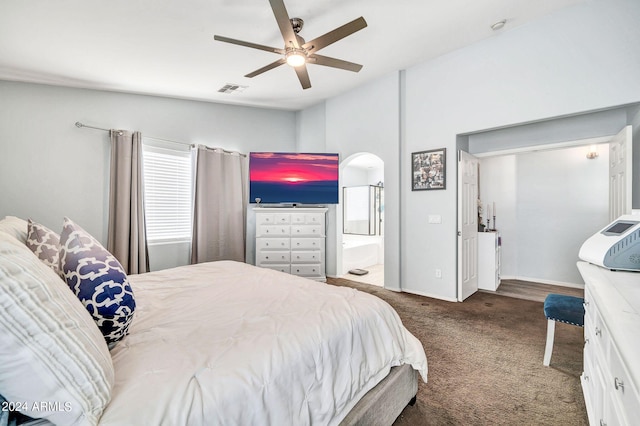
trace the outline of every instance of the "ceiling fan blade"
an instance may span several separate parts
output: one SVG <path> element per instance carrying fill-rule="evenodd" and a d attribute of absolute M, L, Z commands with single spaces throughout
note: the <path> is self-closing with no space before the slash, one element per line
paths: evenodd
<path fill-rule="evenodd" d="M 283 55 L 285 54 L 285 50 L 283 49 L 271 47 L 254 43 L 238 40 L 222 36 L 214 35 L 214 40 L 238 45 L 252 48 L 266 51 Z"/>
<path fill-rule="evenodd" d="M 317 51 L 368 26 L 363 16 L 352 21 L 325 34 L 304 44 L 302 47 L 310 53 Z"/>
<path fill-rule="evenodd" d="M 304 64 L 298 67 L 294 67 L 295 70 L 303 89 L 307 89 L 311 87 L 310 79 L 309 76 L 306 65 Z"/>
<path fill-rule="evenodd" d="M 250 78 L 251 78 L 270 70 L 275 68 L 287 62 L 284 58 L 282 58 L 261 68 L 253 72 L 246 75 L 244 76 Z"/>
<path fill-rule="evenodd" d="M 359 72 L 363 66 L 355 63 L 316 54 L 308 56 L 308 62 L 314 64 L 332 67 L 355 72 Z"/>
<path fill-rule="evenodd" d="M 294 48 L 300 48 L 297 37 L 293 29 L 290 19 L 283 0 L 269 0 L 275 17 L 285 42 L 285 46 L 289 46 L 290 43 Z"/>

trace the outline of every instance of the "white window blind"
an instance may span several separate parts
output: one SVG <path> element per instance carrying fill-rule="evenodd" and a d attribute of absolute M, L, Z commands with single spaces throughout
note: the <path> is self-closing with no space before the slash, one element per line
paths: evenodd
<path fill-rule="evenodd" d="M 169 149 L 151 145 L 145 141 L 143 148 L 144 198 L 147 239 L 150 244 L 158 243 L 191 241 L 192 235 L 193 162 L 191 151 Z"/>

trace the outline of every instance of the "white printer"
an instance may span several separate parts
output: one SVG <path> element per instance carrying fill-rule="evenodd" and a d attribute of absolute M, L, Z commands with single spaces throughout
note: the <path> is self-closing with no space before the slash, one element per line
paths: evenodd
<path fill-rule="evenodd" d="M 623 215 L 584 242 L 579 252 L 579 259 L 613 270 L 640 271 L 640 215 Z"/>

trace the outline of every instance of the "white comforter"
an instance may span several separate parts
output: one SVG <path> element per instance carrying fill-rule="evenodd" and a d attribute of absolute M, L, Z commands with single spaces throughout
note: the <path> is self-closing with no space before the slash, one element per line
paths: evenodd
<path fill-rule="evenodd" d="M 361 397 L 388 374 L 391 366 L 409 363 L 427 380 L 427 363 L 422 344 L 404 328 L 396 312 L 382 299 L 349 288 L 333 286 L 237 262 L 222 261 L 130 276 L 138 306 L 130 334 L 112 350 L 116 379 L 112 399 L 99 423 L 105 425 L 303 425 L 308 424 L 327 425 L 339 423 Z"/>

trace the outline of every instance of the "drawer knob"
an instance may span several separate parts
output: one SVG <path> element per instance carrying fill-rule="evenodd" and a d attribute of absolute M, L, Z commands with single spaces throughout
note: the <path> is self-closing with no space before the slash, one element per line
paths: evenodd
<path fill-rule="evenodd" d="M 624 394 L 624 385 L 623 381 L 615 377 L 614 384 L 616 390 L 621 390 Z"/>
<path fill-rule="evenodd" d="M 266 259 L 269 259 L 269 256 L 265 256 Z"/>

